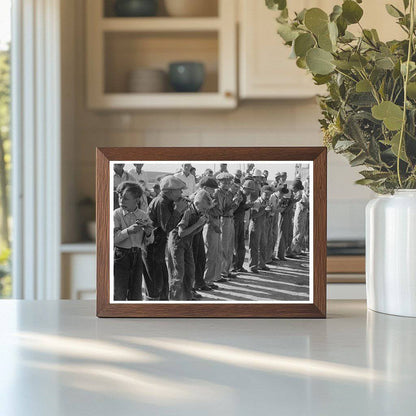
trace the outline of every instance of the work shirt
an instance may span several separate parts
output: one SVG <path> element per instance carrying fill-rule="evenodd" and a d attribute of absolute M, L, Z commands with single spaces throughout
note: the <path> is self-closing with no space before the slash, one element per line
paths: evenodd
<path fill-rule="evenodd" d="M 272 212 L 275 214 L 282 212 L 286 206 L 284 202 L 284 198 L 279 198 L 279 197 L 277 193 L 273 193 L 270 198 L 270 203 L 272 207 Z"/>
<path fill-rule="evenodd" d="M 180 220 L 183 214 L 175 210 L 174 206 L 174 202 L 168 199 L 166 195 L 165 196 L 162 191 L 157 197 L 152 200 L 149 206 L 148 210 L 148 214 L 155 228 L 154 232 L 155 240 L 162 238 L 166 238 L 169 233 L 176 227 Z"/>
<path fill-rule="evenodd" d="M 184 243 L 184 244 L 191 243 L 194 235 L 203 228 L 202 227 L 198 229 L 184 237 L 179 237 L 179 228 L 184 230 L 190 227 L 196 223 L 201 216 L 192 202 L 187 210 L 186 209 L 180 221 L 177 225 L 172 231 L 171 235 L 173 244 L 177 244 Z"/>
<path fill-rule="evenodd" d="M 148 185 L 148 178 L 146 173 L 142 171 L 141 170 L 140 175 L 135 168 L 131 168 L 133 169 L 130 169 L 128 173 L 129 173 L 132 178 L 135 182 L 139 183 L 140 180 L 144 181 L 145 185 L 145 189 Z M 145 190 L 144 188 L 143 191 Z"/>
<path fill-rule="evenodd" d="M 237 208 L 238 204 L 233 201 L 234 195 L 228 190 L 224 190 L 219 187 L 214 194 L 214 199 L 217 203 L 217 207 L 219 212 L 221 216 L 226 217 L 232 217 L 235 209 Z"/>
<path fill-rule="evenodd" d="M 190 173 L 187 177 L 183 172 L 173 175 L 183 181 L 186 185 L 187 189 L 183 189 L 182 194 L 185 196 L 189 196 L 195 192 L 196 190 L 196 186 L 195 177 L 191 174 Z"/>
<path fill-rule="evenodd" d="M 243 193 L 240 191 L 239 191 L 241 194 L 243 199 L 235 210 L 234 213 L 234 219 L 244 219 L 245 213 L 245 212 L 249 207 L 247 204 L 247 196 Z"/>
<path fill-rule="evenodd" d="M 259 218 L 265 216 L 266 216 L 266 211 L 265 209 L 267 205 L 267 202 L 260 197 L 254 201 L 253 207 L 250 209 L 251 219 L 255 221 Z"/>
<path fill-rule="evenodd" d="M 115 191 L 119 184 L 126 181 L 134 181 L 132 176 L 127 172 L 125 171 L 124 170 L 121 176 L 114 172 L 114 178 L 113 183 L 114 189 Z"/>
<path fill-rule="evenodd" d="M 114 224 L 114 245 L 121 248 L 129 249 L 134 247 L 143 248 L 147 245 L 152 243 L 154 238 L 153 232 L 147 237 L 143 229 L 140 230 L 136 233 L 129 234 L 126 229 L 133 225 L 138 220 L 151 224 L 149 217 L 146 213 L 138 208 L 134 211 L 129 211 L 118 208 L 113 212 Z"/>

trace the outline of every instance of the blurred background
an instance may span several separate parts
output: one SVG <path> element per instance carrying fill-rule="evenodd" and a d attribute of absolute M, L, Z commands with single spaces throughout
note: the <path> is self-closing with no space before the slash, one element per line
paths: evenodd
<path fill-rule="evenodd" d="M 321 113 L 315 95 L 325 92 L 289 59 L 290 51 L 276 34 L 275 14 L 260 0 L 65 0 L 16 1 L 0 0 L 0 231 L 0 297 L 89 299 L 95 297 L 95 148 L 113 146 L 321 146 L 322 136 L 318 121 Z M 329 298 L 364 298 L 364 212 L 366 203 L 374 196 L 367 188 L 353 184 L 359 175 L 343 158 L 330 152 L 328 162 L 328 264 Z M 388 13 L 374 1 L 363 3 L 365 26 L 379 28 Z M 336 2 L 332 0 L 295 0 L 287 2 L 290 11 L 316 6 L 329 11 Z M 390 25 L 382 30 L 385 37 L 395 36 L 389 30 Z"/>

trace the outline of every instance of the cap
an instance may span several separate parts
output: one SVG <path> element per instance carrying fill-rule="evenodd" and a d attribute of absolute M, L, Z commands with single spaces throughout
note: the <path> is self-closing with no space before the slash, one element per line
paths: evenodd
<path fill-rule="evenodd" d="M 231 180 L 235 177 L 233 175 L 227 172 L 222 172 L 216 176 L 216 179 L 220 181 L 223 180 Z"/>
<path fill-rule="evenodd" d="M 281 172 L 277 172 L 275 175 L 275 178 L 280 177 L 282 176 Z"/>
<path fill-rule="evenodd" d="M 253 191 L 256 190 L 256 186 L 253 180 L 246 180 L 243 185 L 243 188 L 248 189 Z"/>
<path fill-rule="evenodd" d="M 303 190 L 304 188 L 300 179 L 296 179 L 292 187 L 293 188 L 295 188 L 299 190 Z"/>
<path fill-rule="evenodd" d="M 262 171 L 259 169 L 255 169 L 252 174 L 252 176 L 257 177 L 262 177 L 263 175 Z"/>
<path fill-rule="evenodd" d="M 279 192 L 281 192 L 283 194 L 287 194 L 289 192 L 287 188 L 287 185 L 285 185 L 277 187 L 276 191 Z"/>
<path fill-rule="evenodd" d="M 210 177 L 202 177 L 199 183 L 200 187 L 204 187 L 204 186 L 216 189 L 217 187 L 218 189 L 218 184 L 216 180 L 214 178 Z"/>
<path fill-rule="evenodd" d="M 186 184 L 180 179 L 172 175 L 167 175 L 169 176 L 166 176 L 161 180 L 160 185 L 161 190 L 171 190 L 186 189 Z"/>

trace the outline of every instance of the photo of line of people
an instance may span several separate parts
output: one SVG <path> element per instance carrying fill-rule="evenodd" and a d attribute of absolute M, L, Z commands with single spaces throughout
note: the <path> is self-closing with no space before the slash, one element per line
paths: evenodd
<path fill-rule="evenodd" d="M 197 301 L 204 302 L 224 301 L 245 302 L 249 301 L 268 302 L 309 302 L 311 283 L 309 254 L 310 240 L 310 163 L 268 162 L 197 162 L 180 162 L 112 163 L 111 179 L 113 195 L 113 233 L 111 246 L 113 265 L 111 296 L 112 302 L 157 301 Z"/>

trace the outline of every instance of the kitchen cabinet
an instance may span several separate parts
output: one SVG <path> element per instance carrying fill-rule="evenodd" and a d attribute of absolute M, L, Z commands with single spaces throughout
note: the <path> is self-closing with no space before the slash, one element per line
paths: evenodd
<path fill-rule="evenodd" d="M 263 1 L 239 0 L 239 96 L 243 99 L 272 99 L 305 98 L 312 97 L 325 91 L 324 87 L 319 87 L 314 85 L 311 75 L 296 66 L 295 60 L 289 58 L 291 49 L 284 45 L 282 40 L 276 32 L 277 26 L 275 18 L 279 12 L 268 10 Z M 381 40 L 387 40 L 395 38 L 403 38 L 404 34 L 385 9 L 384 4 L 374 1 L 368 1 L 361 4 L 364 10 L 364 15 L 361 23 L 366 28 L 377 28 Z M 327 12 L 331 11 L 334 4 L 341 4 L 341 1 L 333 0 L 293 0 L 288 3 L 290 12 L 300 11 L 304 8 L 319 7 Z M 350 31 L 357 33 L 360 29 L 358 25 L 349 26 Z M 390 2 L 402 9 L 402 0 L 395 0 Z"/>
<path fill-rule="evenodd" d="M 96 295 L 96 257 L 95 252 L 96 250 L 95 243 L 87 243 L 61 244 L 62 285 L 61 286 L 61 298 L 65 299 L 80 300 L 84 300 L 95 299 Z"/>
<path fill-rule="evenodd" d="M 242 99 L 263 99 L 308 98 L 316 95 L 320 88 L 314 85 L 312 77 L 303 70 L 297 67 L 294 59 L 289 59 L 290 49 L 284 45 L 280 37 L 276 32 L 277 26 L 275 18 L 279 12 L 268 10 L 263 1 L 239 0 L 239 94 Z M 306 7 L 318 6 L 317 1 L 305 0 L 296 0 L 288 3 L 291 10 L 301 10 Z"/>
<path fill-rule="evenodd" d="M 87 104 L 89 109 L 140 109 L 144 108 L 171 109 L 185 109 L 234 108 L 237 103 L 237 79 L 236 58 L 237 54 L 236 37 L 236 9 L 234 0 L 207 0 L 217 3 L 218 16 L 198 17 L 170 17 L 163 13 L 155 17 L 115 17 L 113 11 L 113 1 L 88 0 L 86 4 L 87 18 L 87 45 L 86 50 L 87 72 Z M 178 93 L 166 88 L 165 92 L 151 93 L 128 92 L 127 81 L 130 72 L 142 68 L 163 70 L 167 72 L 170 63 L 176 61 L 196 61 L 204 63 L 206 75 L 201 92 L 185 93 Z"/>

